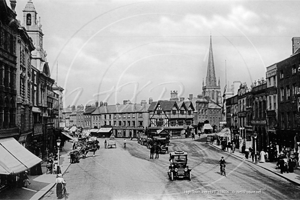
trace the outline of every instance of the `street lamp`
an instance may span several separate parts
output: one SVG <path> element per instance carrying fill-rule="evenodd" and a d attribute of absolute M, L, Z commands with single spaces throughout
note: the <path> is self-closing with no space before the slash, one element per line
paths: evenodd
<path fill-rule="evenodd" d="M 57 173 L 59 172 L 60 168 L 60 161 L 59 163 L 60 157 L 60 152 L 59 154 L 60 150 L 61 140 L 59 137 L 56 142 L 57 142 L 58 156 L 57 154 L 58 158 L 58 162 Z"/>
<path fill-rule="evenodd" d="M 256 150 L 257 146 L 256 145 L 257 134 L 256 131 L 253 135 L 254 141 L 254 150 L 253 148 L 255 159 L 255 163 L 256 161 Z"/>

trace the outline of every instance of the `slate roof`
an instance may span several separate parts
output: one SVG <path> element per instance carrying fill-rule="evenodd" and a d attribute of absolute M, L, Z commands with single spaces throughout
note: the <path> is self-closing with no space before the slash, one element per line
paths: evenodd
<path fill-rule="evenodd" d="M 96 107 L 87 107 L 85 110 L 84 114 L 89 114 L 93 113 L 96 109 Z"/>
<path fill-rule="evenodd" d="M 149 107 L 149 104 L 142 104 L 144 105 L 138 104 L 128 104 L 124 105 L 118 104 L 116 105 L 111 105 L 103 106 L 96 108 L 94 112 L 92 113 L 93 115 L 106 114 L 123 113 L 132 113 L 143 112 L 147 112 Z"/>

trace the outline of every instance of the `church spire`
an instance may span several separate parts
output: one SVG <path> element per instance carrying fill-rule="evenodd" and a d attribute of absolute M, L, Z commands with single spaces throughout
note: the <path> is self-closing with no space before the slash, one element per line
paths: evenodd
<path fill-rule="evenodd" d="M 213 57 L 212 42 L 212 38 L 210 35 L 210 43 L 209 52 L 208 63 L 207 70 L 206 83 L 206 87 L 216 87 L 217 85 L 217 83 L 215 73 L 214 61 Z"/>

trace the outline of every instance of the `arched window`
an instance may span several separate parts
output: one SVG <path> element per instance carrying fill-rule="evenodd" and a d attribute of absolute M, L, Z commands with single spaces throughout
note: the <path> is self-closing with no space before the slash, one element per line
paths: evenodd
<path fill-rule="evenodd" d="M 26 19 L 26 23 L 27 25 L 31 25 L 31 14 L 27 14 Z"/>

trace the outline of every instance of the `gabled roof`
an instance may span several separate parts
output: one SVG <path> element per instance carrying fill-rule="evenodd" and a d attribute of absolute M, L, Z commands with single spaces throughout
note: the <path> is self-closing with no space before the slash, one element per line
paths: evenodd
<path fill-rule="evenodd" d="M 177 105 L 176 101 L 168 100 L 161 100 L 157 102 L 152 102 L 148 110 L 149 111 L 154 111 L 159 104 L 161 108 L 164 111 L 171 111 L 174 106 L 178 109 L 179 109 L 178 105 Z"/>

